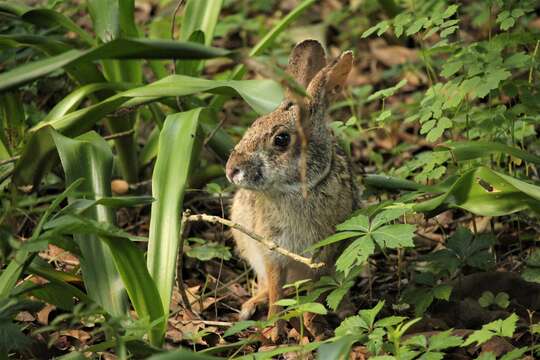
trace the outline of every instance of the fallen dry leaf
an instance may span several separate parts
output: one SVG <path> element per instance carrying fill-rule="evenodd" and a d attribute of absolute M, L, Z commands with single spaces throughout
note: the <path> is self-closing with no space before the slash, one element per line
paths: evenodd
<path fill-rule="evenodd" d="M 48 325 L 49 321 L 49 316 L 52 311 L 56 309 L 57 308 L 53 305 L 49 304 L 45 305 L 37 314 L 37 319 L 40 324 L 44 325 Z"/>
<path fill-rule="evenodd" d="M 418 59 L 418 55 L 416 50 L 411 49 L 401 46 L 391 45 L 393 46 L 388 46 L 384 41 L 380 39 L 376 39 L 369 42 L 369 47 L 371 52 L 376 59 L 385 65 L 389 67 L 404 64 L 410 62 L 416 62 Z"/>

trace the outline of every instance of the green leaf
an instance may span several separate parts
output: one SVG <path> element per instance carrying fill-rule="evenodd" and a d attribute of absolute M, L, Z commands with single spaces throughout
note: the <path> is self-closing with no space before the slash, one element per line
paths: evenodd
<path fill-rule="evenodd" d="M 247 320 L 245 321 L 241 321 L 237 322 L 232 326 L 226 330 L 223 336 L 225 337 L 233 335 L 237 333 L 250 327 L 254 327 L 258 324 L 257 321 L 251 320 Z"/>
<path fill-rule="evenodd" d="M 459 61 L 454 61 L 456 62 L 446 62 L 442 67 L 441 76 L 443 76 L 448 79 L 451 76 L 455 74 L 463 67 L 463 63 Z"/>
<path fill-rule="evenodd" d="M 444 350 L 450 348 L 459 346 L 463 343 L 463 339 L 461 337 L 452 335 L 452 329 L 446 331 L 437 333 L 429 338 L 429 351 L 433 351 Z"/>
<path fill-rule="evenodd" d="M 403 247 L 414 247 L 414 244 L 412 240 L 416 229 L 415 225 L 403 224 L 395 224 L 393 225 L 386 225 L 372 231 L 371 235 L 374 240 L 382 249 L 389 248 L 393 249 Z"/>
<path fill-rule="evenodd" d="M 336 269 L 339 271 L 344 272 L 346 277 L 355 265 L 361 265 L 373 254 L 375 250 L 375 246 L 372 239 L 370 235 L 366 235 L 358 238 L 351 243 L 343 252 L 339 257 L 336 262 Z"/>
<path fill-rule="evenodd" d="M 498 153 L 507 154 L 535 164 L 540 166 L 540 157 L 517 148 L 505 145 L 501 143 L 482 141 L 461 141 L 459 142 L 451 142 L 440 145 L 442 148 L 451 152 L 455 161 L 465 161 L 480 158 L 487 157 L 494 153 Z"/>
<path fill-rule="evenodd" d="M 151 343 L 155 346 L 160 346 L 162 342 L 166 324 L 168 311 L 164 313 L 158 290 L 145 265 L 145 259 L 143 254 L 134 243 L 127 239 L 123 238 L 101 237 L 102 240 L 106 242 L 112 254 L 117 269 L 127 290 L 130 299 L 137 313 L 139 320 L 148 320 L 150 324 L 149 338 Z"/>
<path fill-rule="evenodd" d="M 77 66 L 82 63 L 103 59 L 167 59 L 171 58 L 182 59 L 205 59 L 232 55 L 229 51 L 208 47 L 193 43 L 168 40 L 130 39 L 125 38 L 114 40 L 89 50 L 70 50 L 55 56 L 21 65 L 0 75 L 0 91 L 8 90 L 49 74 L 54 71 L 69 65 Z"/>
<path fill-rule="evenodd" d="M 54 10 L 43 8 L 39 8 L 35 9 L 29 9 L 18 14 L 22 20 L 44 28 L 51 28 L 59 26 L 70 32 L 77 34 L 82 41 L 89 45 L 93 45 L 93 40 L 91 35 L 81 28 L 68 17 Z"/>
<path fill-rule="evenodd" d="M 489 323 L 482 326 L 482 328 L 473 332 L 465 341 L 462 345 L 464 347 L 472 344 L 476 342 L 478 346 L 490 340 L 493 336 L 509 337 L 513 336 L 516 328 L 516 324 L 519 318 L 516 314 L 511 314 L 509 317 L 503 320 L 500 319 Z"/>
<path fill-rule="evenodd" d="M 268 80 L 250 80 L 246 81 L 224 80 L 210 80 L 179 75 L 172 75 L 154 83 L 122 92 L 98 103 L 67 114 L 50 122 L 40 124 L 31 130 L 35 131 L 46 125 L 52 126 L 60 132 L 68 134 L 76 134 L 92 127 L 95 123 L 108 114 L 120 108 L 139 105 L 151 102 L 167 96 L 174 97 L 188 95 L 201 92 L 211 92 L 239 94 L 256 112 L 267 113 L 275 109 L 282 99 L 282 90 L 275 82 Z"/>
<path fill-rule="evenodd" d="M 186 41 L 190 38 L 193 33 L 199 30 L 204 34 L 204 44 L 210 46 L 212 42 L 214 34 L 214 30 L 219 17 L 223 1 L 224 0 L 189 0 L 185 6 L 184 14 L 182 18 L 183 20 L 180 29 L 180 39 Z"/>
<path fill-rule="evenodd" d="M 428 18 L 427 17 L 423 17 L 416 20 L 407 28 L 406 33 L 407 36 L 411 36 L 411 35 L 415 34 L 420 31 L 423 26 L 428 22 Z"/>
<path fill-rule="evenodd" d="M 4 269 L 0 275 L 0 300 L 7 298 L 19 279 L 23 271 L 28 264 L 31 254 L 27 251 L 23 250 L 17 252 L 13 260 L 9 262 L 8 266 Z M 78 179 L 67 186 L 65 190 L 60 195 L 55 198 L 41 217 L 38 223 L 33 230 L 32 237 L 26 242 L 30 243 L 37 241 L 43 229 L 44 225 L 60 205 L 62 201 L 63 201 L 75 191 L 82 183 L 84 179 Z"/>
<path fill-rule="evenodd" d="M 210 260 L 214 258 L 220 259 L 227 260 L 231 259 L 232 255 L 228 247 L 219 243 L 211 242 L 204 243 L 206 244 L 191 247 L 186 253 L 189 257 L 195 258 L 201 261 L 206 261 Z"/>
<path fill-rule="evenodd" d="M 287 307 L 293 306 L 298 304 L 297 300 L 295 299 L 281 299 L 277 301 L 273 304 L 280 306 Z"/>
<path fill-rule="evenodd" d="M 342 360 L 348 358 L 350 354 L 350 350 L 355 340 L 353 336 L 343 336 L 335 341 L 323 344 L 319 347 L 318 352 L 318 359 L 333 360 Z"/>
<path fill-rule="evenodd" d="M 168 314 L 173 282 L 175 277 L 177 256 L 179 248 L 180 225 L 179 221 L 182 210 L 182 203 L 193 159 L 198 153 L 196 145 L 198 123 L 203 111 L 202 107 L 185 112 L 169 115 L 166 119 L 160 135 L 158 155 L 152 178 L 152 196 L 157 200 L 152 203 L 147 260 L 148 269 L 158 288 L 164 313 Z"/>
<path fill-rule="evenodd" d="M 497 216 L 504 215 L 527 209 L 540 211 L 540 187 L 485 167 L 480 167 L 466 171 L 442 194 L 431 199 L 412 206 L 414 211 L 435 213 L 447 207 L 454 207 L 461 208 L 481 216 Z"/>
<path fill-rule="evenodd" d="M 112 153 L 107 143 L 97 134 L 92 132 L 75 139 L 69 139 L 57 133 L 52 134 L 64 169 L 67 185 L 82 177 L 86 180 L 78 189 L 86 194 L 91 194 L 91 199 L 97 199 L 101 197 L 112 196 L 110 187 L 112 168 Z M 112 260 L 111 251 L 93 235 L 74 235 L 74 239 L 78 244 L 84 256 L 81 266 L 85 286 L 90 297 L 110 313 L 117 316 L 125 315 L 127 311 L 127 300 L 125 290 L 121 284 L 121 280 Z M 115 224 L 115 217 L 111 209 L 98 205 L 86 213 L 87 218 L 100 222 Z M 75 201 L 71 197 L 70 202 Z"/>
<path fill-rule="evenodd" d="M 310 302 L 308 303 L 299 304 L 297 308 L 296 308 L 299 312 L 303 313 L 307 312 L 317 314 L 324 315 L 328 312 L 326 308 L 322 305 L 323 304 Z"/>
<path fill-rule="evenodd" d="M 526 265 L 524 270 L 522 274 L 523 279 L 530 282 L 540 283 L 540 249 L 534 249 L 532 253 L 530 254 L 526 260 Z"/>
<path fill-rule="evenodd" d="M 369 232 L 369 219 L 366 215 L 359 214 L 348 219 L 344 222 L 336 226 L 337 231 L 352 231 Z"/>
<path fill-rule="evenodd" d="M 478 300 L 478 303 L 484 308 L 486 308 L 490 306 L 495 303 L 495 298 L 494 294 L 490 291 L 484 291 L 481 296 Z"/>
<path fill-rule="evenodd" d="M 494 300 L 494 303 L 498 306 L 503 309 L 506 309 L 509 305 L 510 303 L 509 296 L 508 294 L 504 292 L 501 292 L 497 294 Z"/>
<path fill-rule="evenodd" d="M 365 322 L 368 326 L 370 328 L 374 327 L 375 319 L 385 305 L 385 301 L 381 300 L 371 309 L 364 309 L 359 311 L 360 316 Z"/>
<path fill-rule="evenodd" d="M 412 211 L 409 207 L 389 207 L 384 209 L 380 212 L 375 215 L 371 221 L 370 228 L 372 231 L 378 228 L 383 225 L 391 222 Z"/>
<path fill-rule="evenodd" d="M 442 300 L 448 301 L 450 300 L 450 296 L 452 292 L 452 286 L 445 284 L 440 284 L 436 286 L 432 289 L 432 290 L 434 298 Z"/>
<path fill-rule="evenodd" d="M 352 335 L 356 336 L 360 335 L 368 330 L 369 326 L 363 318 L 358 315 L 348 317 L 342 321 L 340 325 L 336 328 L 335 333 L 336 336 L 341 336 Z"/>

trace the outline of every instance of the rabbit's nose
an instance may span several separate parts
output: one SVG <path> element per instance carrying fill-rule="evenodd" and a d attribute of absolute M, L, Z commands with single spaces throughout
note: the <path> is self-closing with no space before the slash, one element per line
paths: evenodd
<path fill-rule="evenodd" d="M 226 173 L 228 179 L 231 183 L 236 184 L 237 184 L 242 181 L 243 176 L 243 172 L 238 166 L 234 166 L 232 167 L 228 167 Z"/>

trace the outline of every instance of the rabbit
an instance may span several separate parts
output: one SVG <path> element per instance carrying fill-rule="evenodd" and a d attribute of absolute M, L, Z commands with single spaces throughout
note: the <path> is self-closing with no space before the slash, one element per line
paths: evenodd
<path fill-rule="evenodd" d="M 332 96 L 342 89 L 352 66 L 353 60 L 352 51 L 345 52 L 327 66 L 324 49 L 316 40 L 305 40 L 295 46 L 289 58 L 287 73 L 306 89 L 307 97 L 300 97 L 288 91 L 283 101 L 273 113 L 257 118 L 231 153 L 226 165 L 226 178 L 239 188 L 234 196 L 231 209 L 231 220 L 296 254 L 304 254 L 305 250 L 335 232 L 335 226 L 347 219 L 358 205 L 358 195 L 349 159 L 338 145 L 326 123 L 326 111 Z M 241 256 L 247 260 L 257 275 L 258 293 L 243 305 L 239 316 L 242 321 L 252 316 L 257 305 L 269 300 L 268 318 L 278 314 L 281 308 L 275 304 L 283 295 L 283 285 L 302 279 L 317 279 L 332 272 L 334 263 L 339 253 L 337 246 L 324 247 L 318 254 L 317 259 L 327 264 L 321 269 L 314 270 L 302 263 L 273 251 L 241 232 L 233 229 L 232 233 Z M 272 340 L 276 341 L 284 332 L 284 324 L 279 321 L 270 334 Z M 302 145 L 302 139 L 307 139 L 307 144 Z"/>

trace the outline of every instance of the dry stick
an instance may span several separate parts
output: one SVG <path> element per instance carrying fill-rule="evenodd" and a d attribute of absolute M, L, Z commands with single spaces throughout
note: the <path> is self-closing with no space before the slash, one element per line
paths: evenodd
<path fill-rule="evenodd" d="M 102 137 L 106 140 L 110 140 L 128 136 L 129 136 L 135 133 L 134 129 L 132 129 L 125 131 L 116 133 Z"/>
<path fill-rule="evenodd" d="M 186 219 L 186 221 L 203 221 L 213 223 L 219 223 L 239 231 L 250 237 L 254 240 L 262 244 L 268 248 L 282 255 L 289 257 L 294 260 L 304 264 L 313 269 L 319 268 L 325 266 L 325 263 L 321 262 L 316 263 L 312 262 L 312 259 L 304 257 L 289 251 L 283 248 L 271 241 L 245 228 L 241 225 L 226 219 L 211 215 L 201 214 L 191 215 L 184 213 L 182 220 Z"/>

